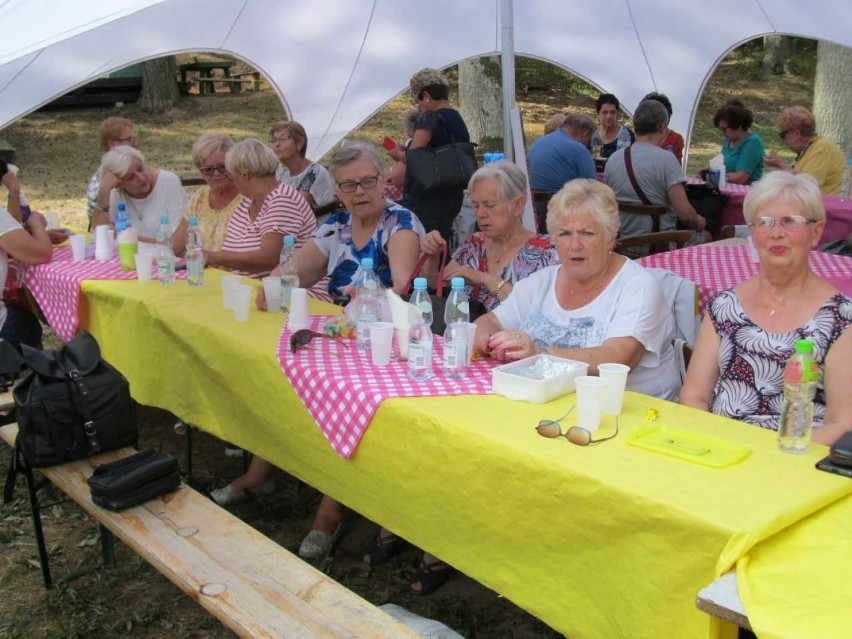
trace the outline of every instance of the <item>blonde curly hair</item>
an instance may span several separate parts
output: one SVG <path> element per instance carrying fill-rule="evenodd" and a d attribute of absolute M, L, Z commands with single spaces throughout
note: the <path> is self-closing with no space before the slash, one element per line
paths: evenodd
<path fill-rule="evenodd" d="M 413 75 L 410 80 L 410 89 L 412 94 L 417 98 L 422 99 L 424 91 L 428 91 L 433 99 L 446 99 L 449 93 L 449 83 L 442 73 L 438 70 L 430 68 L 424 68 Z"/>

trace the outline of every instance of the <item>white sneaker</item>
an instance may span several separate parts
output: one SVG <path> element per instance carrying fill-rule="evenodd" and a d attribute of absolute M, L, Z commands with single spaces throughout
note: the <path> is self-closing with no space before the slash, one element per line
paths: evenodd
<path fill-rule="evenodd" d="M 251 489 L 243 491 L 237 491 L 231 483 L 222 488 L 211 491 L 210 496 L 218 505 L 223 506 L 229 505 L 244 499 L 248 494 L 257 495 L 268 495 L 274 492 L 275 484 L 273 480 L 269 480 L 255 489 Z"/>
<path fill-rule="evenodd" d="M 242 457 L 244 453 L 243 449 L 239 448 L 231 447 L 226 446 L 224 452 L 225 456 L 230 457 Z"/>
<path fill-rule="evenodd" d="M 174 424 L 174 430 L 175 434 L 182 436 L 186 434 L 186 425 L 183 421 L 179 420 Z"/>
<path fill-rule="evenodd" d="M 310 531 L 303 540 L 298 551 L 298 555 L 303 559 L 312 560 L 326 555 L 332 550 L 338 539 L 342 531 L 342 524 L 339 524 L 332 535 L 315 530 Z"/>

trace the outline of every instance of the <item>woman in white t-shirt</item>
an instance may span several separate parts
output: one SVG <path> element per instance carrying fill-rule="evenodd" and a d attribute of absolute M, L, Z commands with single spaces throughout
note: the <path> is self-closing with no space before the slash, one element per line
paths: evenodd
<path fill-rule="evenodd" d="M 274 124 L 270 132 L 270 146 L 282 165 L 279 181 L 297 190 L 307 201 L 312 208 L 321 207 L 335 200 L 334 184 L 329 173 L 323 166 L 306 159 L 307 135 L 303 126 L 295 121 L 281 121 Z"/>
<path fill-rule="evenodd" d="M 596 375 L 598 364 L 612 362 L 631 366 L 627 384 L 630 389 L 665 399 L 675 400 L 680 389 L 673 348 L 674 321 L 656 279 L 637 264 L 613 252 L 619 225 L 617 203 L 612 189 L 594 180 L 580 179 L 570 182 L 550 200 L 546 225 L 561 259 L 561 265 L 541 269 L 517 283 L 510 296 L 495 310 L 477 320 L 476 350 L 501 361 L 512 361 L 542 353 L 588 362 L 590 375 Z"/>

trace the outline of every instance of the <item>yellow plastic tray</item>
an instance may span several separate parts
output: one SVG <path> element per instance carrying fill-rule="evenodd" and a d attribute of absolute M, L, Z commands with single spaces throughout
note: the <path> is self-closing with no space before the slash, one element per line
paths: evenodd
<path fill-rule="evenodd" d="M 665 425 L 651 425 L 636 432 L 628 440 L 628 444 L 641 448 L 694 463 L 715 468 L 724 468 L 737 463 L 746 458 L 751 452 L 747 446 L 710 436 Z"/>

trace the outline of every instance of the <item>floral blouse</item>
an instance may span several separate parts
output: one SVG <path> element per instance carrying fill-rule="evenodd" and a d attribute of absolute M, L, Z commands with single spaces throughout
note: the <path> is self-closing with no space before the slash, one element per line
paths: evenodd
<path fill-rule="evenodd" d="M 514 259 L 509 262 L 498 276 L 513 285 L 518 281 L 544 267 L 560 264 L 560 258 L 548 235 L 534 235 L 520 249 Z M 488 272 L 488 264 L 486 250 L 486 236 L 480 231 L 469 237 L 453 255 L 453 259 L 461 265 L 465 265 L 484 273 Z M 490 311 L 501 303 L 486 287 L 467 284 L 466 291 L 468 298 L 478 300 Z"/>
<path fill-rule="evenodd" d="M 720 374 L 713 391 L 710 408 L 713 413 L 740 420 L 772 430 L 778 430 L 783 399 L 783 373 L 786 362 L 794 350 L 795 342 L 800 339 L 810 339 L 814 344 L 814 355 L 819 367 L 819 380 L 815 398 L 814 425 L 821 425 L 825 417 L 824 362 L 830 347 L 847 329 L 852 322 L 852 299 L 839 293 L 824 303 L 804 326 L 786 333 L 771 333 L 753 323 L 742 307 L 735 293 L 729 290 L 721 293 L 711 303 L 708 312 L 714 327 L 721 340 L 718 357 Z"/>
<path fill-rule="evenodd" d="M 221 209 L 210 208 L 209 201 L 210 186 L 204 186 L 191 194 L 189 201 L 184 212 L 184 218 L 188 219 L 192 214 L 197 216 L 202 235 L 204 250 L 213 251 L 220 251 L 226 235 L 230 218 L 242 199 L 242 195 L 238 194 Z"/>

